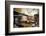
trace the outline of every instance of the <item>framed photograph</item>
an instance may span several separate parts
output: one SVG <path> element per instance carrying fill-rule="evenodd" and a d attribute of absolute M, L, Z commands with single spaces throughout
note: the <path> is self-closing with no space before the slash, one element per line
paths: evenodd
<path fill-rule="evenodd" d="M 5 30 L 6 28 L 5 33 L 6 35 L 10 35 L 23 34 L 31 34 L 44 33 L 45 31 L 45 3 L 37 2 L 26 2 L 14 1 L 6 1 L 5 4 Z"/>

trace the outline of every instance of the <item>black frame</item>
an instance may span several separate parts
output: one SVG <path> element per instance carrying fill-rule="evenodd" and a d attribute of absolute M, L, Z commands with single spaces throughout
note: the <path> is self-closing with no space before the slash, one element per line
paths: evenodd
<path fill-rule="evenodd" d="M 24 34 L 34 34 L 41 33 L 45 33 L 45 3 L 39 2 L 26 2 L 14 1 L 5 1 L 5 35 L 13 35 Z M 10 15 L 9 17 L 10 13 L 9 10 L 10 12 L 9 7 L 10 4 L 16 4 L 14 3 L 19 3 L 26 4 L 31 5 L 29 4 L 38 5 L 43 5 L 42 9 L 43 13 L 42 11 L 43 15 L 43 31 L 39 31 L 29 32 L 23 32 L 21 33 L 22 32 L 14 33 L 9 33 L 9 22 L 10 20 L 9 19 Z"/>

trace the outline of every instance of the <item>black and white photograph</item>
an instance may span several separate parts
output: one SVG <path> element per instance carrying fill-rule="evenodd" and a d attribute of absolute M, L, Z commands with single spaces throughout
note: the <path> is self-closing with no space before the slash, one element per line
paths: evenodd
<path fill-rule="evenodd" d="M 15 23 L 13 24 L 14 26 L 12 27 L 17 28 L 21 27 L 19 28 L 24 27 L 39 27 L 39 9 L 32 8 L 34 9 L 30 8 L 14 8 L 13 11 L 14 9 L 13 14 L 14 12 L 13 16 L 14 20 L 13 22 Z"/>

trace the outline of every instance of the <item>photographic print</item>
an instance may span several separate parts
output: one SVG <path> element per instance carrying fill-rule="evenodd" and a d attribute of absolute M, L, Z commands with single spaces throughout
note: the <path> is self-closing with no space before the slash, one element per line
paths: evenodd
<path fill-rule="evenodd" d="M 14 21 L 14 25 L 13 23 L 14 26 L 12 27 L 17 28 L 21 27 L 19 28 L 24 27 L 39 27 L 39 9 L 31 8 L 16 8 L 12 9 L 15 11 L 13 11 L 14 15 L 13 13 Z"/>
<path fill-rule="evenodd" d="M 12 35 L 19 34 L 29 34 L 40 33 L 44 33 L 45 32 L 44 28 L 45 29 L 44 25 L 45 27 L 44 20 L 44 14 L 45 10 L 44 12 L 45 8 L 44 9 L 45 5 L 44 7 L 45 4 L 44 3 L 40 3 L 32 2 L 19 2 L 15 1 L 14 3 L 10 1 L 6 1 L 6 10 L 5 8 L 6 12 L 5 13 L 6 17 L 5 15 L 6 21 L 5 19 L 6 23 L 5 26 L 6 24 L 6 29 L 5 27 L 6 31 L 6 35 L 9 35 L 14 34 Z"/>

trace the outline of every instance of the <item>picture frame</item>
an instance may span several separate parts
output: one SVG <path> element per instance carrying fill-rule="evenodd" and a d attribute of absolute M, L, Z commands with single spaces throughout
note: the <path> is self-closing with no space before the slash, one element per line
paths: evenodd
<path fill-rule="evenodd" d="M 22 2 L 22 1 L 5 1 L 5 33 L 6 35 L 18 35 L 18 34 L 37 34 L 37 33 L 45 33 L 45 3 L 42 3 L 42 2 Z M 19 18 L 20 16 L 19 15 L 21 15 L 21 17 L 24 17 L 24 19 L 21 18 L 23 22 L 23 23 L 19 23 L 19 25 L 18 24 L 16 24 L 17 22 L 16 22 L 16 17 Z M 18 13 L 15 13 L 15 12 L 20 12 L 20 8 L 22 13 L 21 14 L 19 13 L 19 15 L 18 15 Z M 30 20 L 31 19 L 31 21 L 29 25 L 29 21 L 27 20 L 27 18 Z M 38 19 L 38 22 L 37 21 L 35 23 L 34 20 Z M 24 21 L 23 20 L 25 20 L 25 16 L 27 21 L 26 22 Z M 37 14 L 37 16 L 35 16 L 34 14 Z M 27 10 L 29 13 L 26 13 Z M 37 25 L 35 25 L 36 23 L 37 22 Z M 20 19 L 18 20 L 20 22 Z M 25 12 L 24 14 L 23 12 Z M 17 17 L 17 16 L 19 16 L 19 17 Z M 28 17 L 26 17 L 27 15 Z M 36 18 L 36 19 L 33 19 Z M 16 15 L 17 14 L 17 16 Z M 29 17 L 29 16 L 31 16 Z M 23 24 L 24 23 L 24 25 Z M 31 24 L 33 24 L 31 25 Z M 19 11 L 18 10 L 19 10 Z M 35 13 L 34 13 L 35 12 Z M 25 14 L 26 14 L 26 15 Z M 30 17 L 31 17 L 31 18 Z M 29 19 L 30 18 L 30 19 Z M 26 23 L 26 24 L 25 23 Z M 20 25 L 21 24 L 21 25 Z M 17 26 L 16 26 L 17 25 Z"/>

